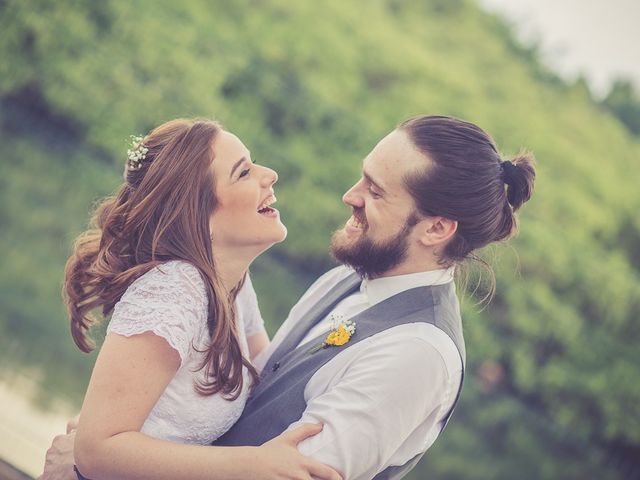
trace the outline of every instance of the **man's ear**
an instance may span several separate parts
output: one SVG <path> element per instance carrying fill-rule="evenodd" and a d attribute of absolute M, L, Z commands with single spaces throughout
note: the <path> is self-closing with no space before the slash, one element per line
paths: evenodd
<path fill-rule="evenodd" d="M 433 217 L 428 217 L 419 222 L 418 226 L 419 230 L 419 235 L 418 239 L 421 244 L 428 247 L 440 246 L 448 242 L 453 237 L 457 230 L 458 222 L 441 216 L 435 216 Z"/>

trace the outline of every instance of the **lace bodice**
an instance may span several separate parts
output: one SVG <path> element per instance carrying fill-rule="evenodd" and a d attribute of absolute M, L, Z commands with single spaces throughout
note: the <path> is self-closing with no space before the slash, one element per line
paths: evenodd
<path fill-rule="evenodd" d="M 165 339 L 169 345 L 177 351 L 181 360 L 180 367 L 148 416 L 140 431 L 154 437 L 181 443 L 204 444 L 210 443 L 228 430 L 242 413 L 247 398 L 251 377 L 244 367 L 244 389 L 235 401 L 227 401 L 219 395 L 201 396 L 194 391 L 194 382 L 202 378 L 203 370 L 198 370 L 203 354 L 195 350 L 204 350 L 208 344 L 207 312 L 208 302 L 204 282 L 195 266 L 183 261 L 170 261 L 152 269 L 132 283 L 114 308 L 107 332 L 127 336 L 151 332 Z M 246 337 L 262 331 L 263 324 L 251 282 L 248 278 L 236 301 L 240 344 L 245 357 L 249 356 Z"/>

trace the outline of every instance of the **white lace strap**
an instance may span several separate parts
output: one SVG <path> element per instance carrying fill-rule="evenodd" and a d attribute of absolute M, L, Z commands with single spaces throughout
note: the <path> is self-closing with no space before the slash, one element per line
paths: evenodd
<path fill-rule="evenodd" d="M 108 327 L 107 332 L 127 336 L 151 332 L 163 338 L 178 352 L 183 363 L 188 356 L 193 345 L 200 345 L 206 332 L 207 307 L 208 303 L 204 283 L 197 269 L 187 262 L 179 261 L 171 261 L 154 268 L 134 281 L 116 305 Z"/>

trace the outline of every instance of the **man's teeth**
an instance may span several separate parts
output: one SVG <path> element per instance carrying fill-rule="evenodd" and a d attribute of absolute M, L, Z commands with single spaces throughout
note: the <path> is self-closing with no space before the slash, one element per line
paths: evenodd
<path fill-rule="evenodd" d="M 364 223 L 361 222 L 356 218 L 352 216 L 349 221 L 349 225 L 355 228 L 361 229 L 364 228 Z"/>

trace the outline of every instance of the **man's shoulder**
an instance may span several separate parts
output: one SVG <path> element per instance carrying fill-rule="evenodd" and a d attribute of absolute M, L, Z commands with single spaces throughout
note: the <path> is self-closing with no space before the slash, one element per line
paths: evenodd
<path fill-rule="evenodd" d="M 350 268 L 343 265 L 340 265 L 326 272 L 310 285 L 304 295 L 300 298 L 301 301 L 313 294 L 327 291 L 335 285 L 355 272 Z"/>
<path fill-rule="evenodd" d="M 346 278 L 354 273 L 353 269 L 344 265 L 340 265 L 326 272 L 317 279 L 314 285 L 318 283 L 328 284 L 332 285 Z"/>
<path fill-rule="evenodd" d="M 455 344 L 448 334 L 433 324 L 418 322 L 399 325 L 391 328 L 372 336 L 368 340 L 363 342 L 353 360 L 361 362 L 363 357 L 370 361 L 369 356 L 380 358 L 389 357 L 381 363 L 392 360 L 401 364 L 405 361 L 410 364 L 421 365 L 420 369 L 424 370 L 426 364 L 435 367 L 444 367 L 448 377 L 458 376 L 462 368 L 461 356 Z M 439 362 L 433 362 L 432 358 L 438 358 Z"/>

